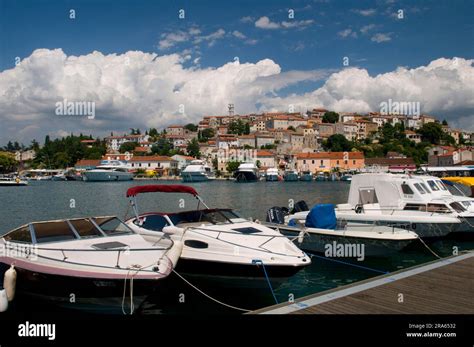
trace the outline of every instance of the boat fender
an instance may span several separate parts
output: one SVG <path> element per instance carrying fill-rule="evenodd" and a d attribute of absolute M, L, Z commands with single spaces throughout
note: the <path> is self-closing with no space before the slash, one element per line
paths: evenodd
<path fill-rule="evenodd" d="M 298 236 L 298 240 L 297 238 L 299 244 L 301 244 L 304 240 L 305 231 L 303 230 L 301 230 Z"/>
<path fill-rule="evenodd" d="M 8 308 L 8 300 L 7 296 L 6 291 L 7 290 L 3 289 L 1 290 L 0 291 L 0 312 L 5 312 Z"/>
<path fill-rule="evenodd" d="M 182 253 L 183 247 L 183 243 L 180 241 L 175 241 L 173 245 L 169 251 L 167 253 L 167 257 L 169 258 L 173 265 L 173 269 L 177 264 L 180 257 Z"/>
<path fill-rule="evenodd" d="M 182 230 L 182 229 L 178 227 L 174 226 L 166 226 L 162 228 L 163 233 L 171 235 L 178 234 L 183 231 Z"/>
<path fill-rule="evenodd" d="M 15 269 L 13 263 L 10 268 L 5 272 L 3 286 L 6 291 L 6 293 L 8 301 L 12 301 L 14 299 L 15 295 L 16 285 L 17 273 Z"/>

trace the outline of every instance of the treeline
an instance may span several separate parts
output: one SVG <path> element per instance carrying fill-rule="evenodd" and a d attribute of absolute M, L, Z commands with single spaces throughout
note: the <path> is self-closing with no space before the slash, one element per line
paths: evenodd
<path fill-rule="evenodd" d="M 104 142 L 98 139 L 92 144 L 86 144 L 80 142 L 83 140 L 93 140 L 92 136 L 86 136 L 82 135 L 76 136 L 72 134 L 70 135 L 59 139 L 51 140 L 49 136 L 45 137 L 44 146 L 36 150 L 36 157 L 32 163 L 32 168 L 49 168 L 53 169 L 60 168 L 64 168 L 74 166 L 77 161 L 83 159 L 101 159 L 104 154 L 106 154 L 106 146 Z"/>
<path fill-rule="evenodd" d="M 374 133 L 363 141 L 349 141 L 342 135 L 338 134 L 330 136 L 327 140 L 323 142 L 323 149 L 330 151 L 359 151 L 363 152 L 366 158 L 385 157 L 388 152 L 397 152 L 412 158 L 417 165 L 428 162 L 428 154 L 427 150 L 434 145 L 450 145 L 455 146 L 455 139 L 451 136 L 443 131 L 441 124 L 433 122 L 425 124 L 415 132 L 421 135 L 421 142 L 416 143 L 406 137 L 404 123 L 398 123 L 393 126 L 387 122 L 378 132 Z"/>

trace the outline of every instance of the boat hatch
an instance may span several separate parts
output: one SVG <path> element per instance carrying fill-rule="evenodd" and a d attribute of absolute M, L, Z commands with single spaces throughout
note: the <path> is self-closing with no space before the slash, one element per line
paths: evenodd
<path fill-rule="evenodd" d="M 94 245 L 90 246 L 96 249 L 103 250 L 116 249 L 125 248 L 129 247 L 129 246 L 123 243 L 114 241 L 115 242 L 108 242 L 96 244 L 92 244 Z"/>
<path fill-rule="evenodd" d="M 237 231 L 244 234 L 252 234 L 261 232 L 261 230 L 251 227 L 247 227 L 243 228 L 236 228 L 231 230 Z"/>

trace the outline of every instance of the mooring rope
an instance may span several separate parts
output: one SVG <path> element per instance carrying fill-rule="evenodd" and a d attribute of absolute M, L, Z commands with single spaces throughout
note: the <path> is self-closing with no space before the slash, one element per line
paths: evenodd
<path fill-rule="evenodd" d="M 417 237 L 420 241 L 433 255 L 439 259 L 444 259 L 436 253 L 425 243 L 421 237 L 417 234 Z"/>
<path fill-rule="evenodd" d="M 273 289 L 267 273 L 266 270 L 265 266 L 262 260 L 256 259 L 251 261 L 253 262 L 252 263 L 258 266 L 260 264 L 262 265 L 263 271 L 266 278 L 266 280 L 271 292 L 276 304 L 279 304 Z"/>
<path fill-rule="evenodd" d="M 386 274 L 390 273 L 389 272 L 371 268 L 359 265 L 346 262 L 339 260 L 333 259 L 326 257 L 320 256 L 313 253 L 305 252 L 307 254 L 312 258 L 312 257 L 316 257 L 322 259 L 339 263 L 356 267 L 363 269 L 381 273 Z"/>
<path fill-rule="evenodd" d="M 207 294 L 191 283 L 173 269 L 172 271 L 180 278 L 194 289 L 209 299 L 219 304 L 229 308 L 244 312 L 251 312 L 252 310 L 245 309 L 230 305 L 216 299 Z"/>

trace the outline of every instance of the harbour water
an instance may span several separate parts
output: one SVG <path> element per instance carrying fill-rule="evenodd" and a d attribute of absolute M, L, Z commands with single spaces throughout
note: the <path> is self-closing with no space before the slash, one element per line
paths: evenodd
<path fill-rule="evenodd" d="M 131 214 L 128 200 L 125 196 L 126 191 L 130 186 L 146 184 L 177 184 L 169 181 L 99 182 L 90 183 L 80 182 L 71 182 L 37 181 L 26 187 L 1 187 L 0 192 L 0 233 L 4 233 L 27 222 L 86 216 L 115 215 L 123 219 Z M 346 201 L 349 190 L 349 182 L 260 182 L 240 184 L 230 181 L 216 181 L 189 184 L 196 189 L 210 207 L 232 208 L 236 210 L 244 217 L 265 220 L 266 212 L 271 206 L 288 206 L 290 200 L 296 201 L 305 200 L 310 207 L 316 203 L 340 203 Z M 367 259 L 362 262 L 347 260 L 337 261 L 315 256 L 311 266 L 305 268 L 281 286 L 275 290 L 276 299 L 281 302 L 351 283 L 385 273 L 430 261 L 436 259 L 421 243 L 417 243 L 409 248 L 390 258 Z M 151 297 L 141 310 L 141 314 L 172 313 L 229 313 L 238 311 L 225 308 L 207 299 L 183 282 L 176 279 L 175 291 L 165 295 L 161 293 Z M 270 289 L 265 293 L 247 293 L 228 288 L 202 288 L 220 300 L 239 307 L 253 309 L 270 305 L 275 303 Z M 144 194 L 139 197 L 139 208 L 141 212 L 150 211 L 173 211 L 196 207 L 197 201 L 191 196 L 162 194 Z M 453 250 L 463 251 L 474 248 L 474 240 L 448 238 L 429 244 L 432 249 L 441 256 L 453 255 Z M 53 307 L 45 307 L 40 303 L 18 302 L 13 309 L 22 310 L 51 311 Z M 180 293 L 186 293 L 186 302 L 180 302 Z"/>

